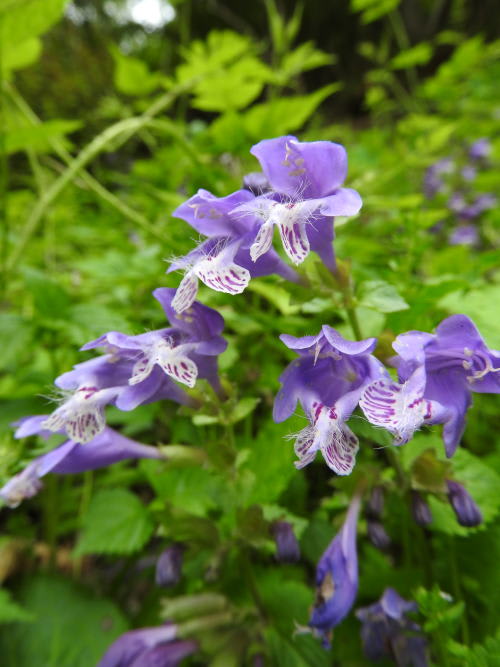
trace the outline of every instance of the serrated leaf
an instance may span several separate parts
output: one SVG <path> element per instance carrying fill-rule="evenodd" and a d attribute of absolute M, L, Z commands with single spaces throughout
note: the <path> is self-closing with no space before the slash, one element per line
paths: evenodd
<path fill-rule="evenodd" d="M 53 119 L 55 120 L 46 121 L 37 125 L 21 126 L 9 126 L 5 135 L 5 150 L 9 155 L 28 148 L 36 153 L 49 152 L 52 150 L 52 144 L 53 140 L 64 141 L 66 148 L 71 145 L 64 137 L 72 133 L 81 127 L 81 121 L 73 120 Z"/>
<path fill-rule="evenodd" d="M 116 47 L 112 46 L 111 51 L 115 63 L 114 80 L 115 87 L 118 91 L 127 95 L 136 96 L 145 96 L 150 94 L 160 85 L 162 76 L 158 73 L 152 73 L 145 62 L 137 58 L 124 55 Z"/>
<path fill-rule="evenodd" d="M 79 667 L 88 667 L 97 663 L 113 640 L 128 629 L 127 621 L 119 609 L 109 601 L 95 596 L 94 594 L 68 580 L 53 576 L 37 576 L 27 580 L 15 594 L 26 610 L 35 617 L 32 623 L 3 626 L 0 630 L 0 653 L 4 667 L 32 667 L 36 666 Z"/>
<path fill-rule="evenodd" d="M 88 553 L 104 554 L 108 553 L 117 554 L 127 554 L 140 550 L 151 536 L 154 529 L 154 524 L 148 511 L 137 497 L 132 493 L 124 489 L 103 489 L 93 497 L 83 520 L 83 529 L 75 551 L 76 557 Z"/>

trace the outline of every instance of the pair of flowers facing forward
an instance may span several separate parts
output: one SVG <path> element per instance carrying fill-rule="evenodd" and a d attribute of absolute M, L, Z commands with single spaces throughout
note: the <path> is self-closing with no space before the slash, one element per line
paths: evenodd
<path fill-rule="evenodd" d="M 77 473 L 101 467 L 129 458 L 161 458 L 162 454 L 157 448 L 141 444 L 127 438 L 106 426 L 104 410 L 110 403 L 121 410 L 128 411 L 140 405 L 166 399 L 185 405 L 198 404 L 181 386 L 193 387 L 198 378 L 206 379 L 217 393 L 222 393 L 217 367 L 217 356 L 226 349 L 227 343 L 221 335 L 224 325 L 222 316 L 210 308 L 196 302 L 180 315 L 171 307 L 176 290 L 168 288 L 158 288 L 153 293 L 173 326 L 130 337 L 118 332 L 110 332 L 83 346 L 84 350 L 103 348 L 108 353 L 77 365 L 70 371 L 58 377 L 55 382 L 65 398 L 60 406 L 50 415 L 37 415 L 22 419 L 17 425 L 16 437 L 21 438 L 37 434 L 47 438 L 55 432 L 66 435 L 69 439 L 61 445 L 36 459 L 0 489 L 0 495 L 9 506 L 16 506 L 25 498 L 34 496 L 41 488 L 40 478 L 51 472 L 60 474 Z"/>
<path fill-rule="evenodd" d="M 234 294 L 243 292 L 251 278 L 275 273 L 296 283 L 299 279 L 298 274 L 282 260 L 273 247 L 274 228 L 278 228 L 284 251 L 294 265 L 302 263 L 311 250 L 315 251 L 330 270 L 335 272 L 335 260 L 332 244 L 334 236 L 333 220 L 335 216 L 351 216 L 358 213 L 362 203 L 359 194 L 351 189 L 341 187 L 347 175 L 347 155 L 343 146 L 328 141 L 300 142 L 293 136 L 284 136 L 259 142 L 249 151 L 258 159 L 263 173 L 250 175 L 245 180 L 246 187 L 220 199 L 205 190 L 201 190 L 175 210 L 173 215 L 184 220 L 207 239 L 187 255 L 173 262 L 168 271 L 181 269 L 185 272 L 172 305 L 178 313 L 190 307 L 196 297 L 199 280 L 214 290 Z"/>
<path fill-rule="evenodd" d="M 299 469 L 313 461 L 319 449 L 330 468 L 339 475 L 346 475 L 352 471 L 359 446 L 358 439 L 346 423 L 359 404 L 369 423 L 388 430 L 394 437 L 394 445 L 403 445 L 411 439 L 415 431 L 425 424 L 443 424 L 443 438 L 447 456 L 451 457 L 459 444 L 465 425 L 466 413 L 472 402 L 471 393 L 500 393 L 500 353 L 488 349 L 473 322 L 464 315 L 453 315 L 440 323 L 435 334 L 413 331 L 398 336 L 392 345 L 397 353 L 390 361 L 397 369 L 399 382 L 392 379 L 383 364 L 372 354 L 377 342 L 375 338 L 354 342 L 346 340 L 331 327 L 324 325 L 318 335 L 298 338 L 285 334 L 280 337 L 284 344 L 299 355 L 286 369 L 280 378 L 282 386 L 275 400 L 274 419 L 278 422 L 286 420 L 300 403 L 310 423 L 297 434 L 295 442 L 296 465 Z"/>

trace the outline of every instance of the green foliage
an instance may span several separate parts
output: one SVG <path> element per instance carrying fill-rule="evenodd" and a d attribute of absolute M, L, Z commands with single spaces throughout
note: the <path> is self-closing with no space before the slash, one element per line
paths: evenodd
<path fill-rule="evenodd" d="M 34 665 L 42 665 L 64 667 L 87 667 L 97 662 L 110 643 L 119 635 L 128 629 L 126 620 L 117 607 L 107 600 L 96 597 L 81 587 L 59 577 L 39 575 L 21 585 L 18 595 L 29 615 L 33 618 L 32 622 L 5 626 L 0 629 L 0 649 L 2 656 L 2 664 L 6 667 L 30 667 Z"/>
<path fill-rule="evenodd" d="M 154 525 L 148 511 L 137 497 L 132 493 L 124 489 L 103 489 L 94 496 L 83 519 L 83 529 L 74 555 L 81 555 L 89 553 L 104 554 L 128 554 L 138 551 L 152 535 L 154 529 Z"/>

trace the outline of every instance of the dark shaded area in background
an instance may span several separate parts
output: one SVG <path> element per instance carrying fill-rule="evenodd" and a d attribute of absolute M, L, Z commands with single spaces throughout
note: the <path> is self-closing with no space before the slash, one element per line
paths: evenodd
<path fill-rule="evenodd" d="M 141 25 L 130 22 L 120 24 L 103 9 L 110 4 L 97 0 L 74 0 L 81 22 L 75 25 L 67 16 L 46 35 L 43 58 L 32 67 L 19 72 L 19 89 L 42 117 L 61 117 L 82 116 L 92 129 L 96 105 L 112 90 L 113 62 L 108 46 L 110 42 L 127 44 L 129 52 L 142 58 L 153 68 L 170 75 L 180 59 L 178 46 L 197 38 L 203 39 L 212 29 L 230 29 L 258 38 L 269 33 L 265 1 L 246 3 L 237 0 L 187 0 L 175 3 L 176 17 L 160 30 L 147 33 Z M 333 121 L 347 116 L 362 117 L 366 114 L 363 104 L 365 75 L 374 65 L 359 53 L 360 45 L 368 41 L 380 46 L 387 41 L 394 54 L 399 50 L 398 38 L 386 20 L 377 20 L 365 26 L 346 0 L 308 0 L 304 4 L 301 26 L 296 40 L 297 44 L 311 40 L 319 48 L 337 57 L 337 63 L 305 74 L 298 85 L 310 91 L 334 81 L 342 82 L 342 90 L 324 106 Z M 498 4 L 493 0 L 484 0 L 480 3 L 448 0 L 432 1 L 406 0 L 399 6 L 410 45 L 431 39 L 444 30 L 458 31 L 465 35 L 483 34 L 488 41 L 500 35 L 498 20 Z M 421 70 L 423 75 L 430 74 L 451 53 L 450 45 L 439 46 L 430 64 Z M 289 0 L 276 3 L 283 16 L 291 17 L 298 4 Z M 124 2 L 113 2 L 117 8 Z M 270 44 L 262 44 L 269 51 Z"/>

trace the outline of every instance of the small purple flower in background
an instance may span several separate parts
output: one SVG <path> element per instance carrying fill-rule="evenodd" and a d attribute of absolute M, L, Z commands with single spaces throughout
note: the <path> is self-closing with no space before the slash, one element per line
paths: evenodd
<path fill-rule="evenodd" d="M 183 659 L 197 651 L 198 647 L 196 642 L 189 640 L 177 640 L 177 627 L 171 623 L 167 623 L 160 627 L 143 628 L 127 632 L 121 636 L 111 645 L 98 663 L 97 667 L 176 667 Z"/>
<path fill-rule="evenodd" d="M 250 191 L 256 196 L 264 194 L 268 192 L 272 189 L 270 184 L 268 180 L 265 175 L 261 172 L 252 172 L 244 176 L 243 180 L 243 184 L 244 188 Z"/>
<path fill-rule="evenodd" d="M 422 495 L 418 491 L 412 490 L 411 495 L 411 510 L 413 518 L 418 525 L 425 527 L 432 522 L 432 514 L 429 505 Z"/>
<path fill-rule="evenodd" d="M 483 520 L 482 513 L 473 499 L 463 485 L 455 481 L 447 480 L 448 496 L 449 501 L 456 515 L 459 524 L 466 527 L 473 527 L 481 524 Z"/>
<path fill-rule="evenodd" d="M 273 417 L 276 422 L 285 421 L 294 411 L 299 400 L 310 423 L 296 435 L 295 451 L 299 459 L 295 464 L 297 468 L 302 468 L 316 458 L 317 450 L 321 451 L 328 466 L 339 475 L 347 475 L 352 471 L 359 446 L 358 439 L 345 423 L 356 407 L 364 387 L 375 379 L 386 375 L 385 367 L 371 354 L 376 344 L 376 339 L 372 338 L 357 342 L 348 341 L 332 328 L 324 324 L 318 336 L 306 336 L 299 338 L 285 334 L 280 337 L 286 346 L 298 353 L 299 357 L 288 366 L 280 378 L 282 386 L 275 399 Z"/>
<path fill-rule="evenodd" d="M 62 474 L 73 474 L 108 466 L 113 463 L 128 459 L 154 458 L 159 459 L 164 457 L 157 448 L 139 443 L 123 436 L 109 427 L 105 427 L 103 431 L 92 440 L 84 444 L 71 440 L 67 441 L 43 455 L 35 459 L 20 473 L 11 478 L 0 491 L 0 496 L 9 507 L 16 507 L 26 498 L 34 497 L 42 488 L 40 479 L 49 473 Z M 20 438 L 36 434 L 47 437 L 52 434 L 43 427 L 47 417 L 43 415 L 24 418 L 19 424 L 15 437 Z"/>
<path fill-rule="evenodd" d="M 185 274 L 172 301 L 172 306 L 176 312 L 181 313 L 191 306 L 197 294 L 199 280 L 215 291 L 236 294 L 243 292 L 252 277 L 276 273 L 289 280 L 295 281 L 299 279 L 296 273 L 288 267 L 274 251 L 269 252 L 256 263 L 251 260 L 249 249 L 258 230 L 258 221 L 252 216 L 236 214 L 234 210 L 255 200 L 255 196 L 248 190 L 242 189 L 220 199 L 206 190 L 201 190 L 175 210 L 173 215 L 182 219 L 191 225 L 194 229 L 208 238 L 186 256 L 174 261 L 169 268 L 168 272 L 180 269 L 185 270 Z"/>
<path fill-rule="evenodd" d="M 276 557 L 279 562 L 292 563 L 296 562 L 300 560 L 300 549 L 299 544 L 293 530 L 293 525 L 286 521 L 275 521 L 271 527 L 271 531 L 275 540 L 277 552 Z"/>
<path fill-rule="evenodd" d="M 436 194 L 446 191 L 446 185 L 443 176 L 454 173 L 455 167 L 455 162 L 450 158 L 443 158 L 429 167 L 426 172 L 424 178 L 424 191 L 425 195 L 428 199 L 432 199 Z"/>
<path fill-rule="evenodd" d="M 365 514 L 367 521 L 367 533 L 370 540 L 375 547 L 381 550 L 385 550 L 391 545 L 391 540 L 384 527 L 381 520 L 384 506 L 384 492 L 382 486 L 375 486 L 372 490 L 368 501 L 365 507 Z"/>
<path fill-rule="evenodd" d="M 380 521 L 368 518 L 367 523 L 367 533 L 370 540 L 373 545 L 379 550 L 384 551 L 389 548 L 391 544 L 391 540 L 385 529 L 383 525 Z"/>
<path fill-rule="evenodd" d="M 384 507 L 384 491 L 382 486 L 378 485 L 373 487 L 368 501 L 366 505 L 365 514 L 370 517 L 376 519 L 380 518 L 382 516 Z"/>
<path fill-rule="evenodd" d="M 490 141 L 486 138 L 481 138 L 472 143 L 469 149 L 469 157 L 474 160 L 481 160 L 486 158 L 490 155 L 491 151 L 491 145 Z"/>
<path fill-rule="evenodd" d="M 444 423 L 443 435 L 447 456 L 452 456 L 458 446 L 465 424 L 466 411 L 471 405 L 471 392 L 500 393 L 500 353 L 488 349 L 473 322 L 464 315 L 454 315 L 440 322 L 434 335 L 417 331 L 409 332 L 398 336 L 392 345 L 399 355 L 391 360 L 397 368 L 401 384 L 385 379 L 374 382 L 364 389 L 359 404 L 371 424 L 384 427 L 395 436 L 394 445 L 402 445 L 409 441 L 417 429 L 424 424 Z"/>
<path fill-rule="evenodd" d="M 466 225 L 459 225 L 450 233 L 448 241 L 450 245 L 459 245 L 476 246 L 479 244 L 480 238 L 478 228 L 472 224 Z"/>
<path fill-rule="evenodd" d="M 420 633 L 420 626 L 406 617 L 407 613 L 419 610 L 416 603 L 405 600 L 393 588 L 387 588 L 378 602 L 356 611 L 356 616 L 362 623 L 361 635 L 365 654 L 369 660 L 376 661 L 385 658 L 393 659 L 398 667 L 427 667 L 428 663 L 426 652 L 426 641 Z"/>
<path fill-rule="evenodd" d="M 497 198 L 488 192 L 477 197 L 472 204 L 464 207 L 459 211 L 459 217 L 463 220 L 472 220 L 478 217 L 485 211 L 495 207 L 497 203 Z"/>
<path fill-rule="evenodd" d="M 294 264 L 302 263 L 311 249 L 318 253 L 328 268 L 335 271 L 335 262 L 332 245 L 334 236 L 333 216 L 351 216 L 358 213 L 362 204 L 359 194 L 354 190 L 341 187 L 347 175 L 347 154 L 342 145 L 326 141 L 300 142 L 293 135 L 260 141 L 250 151 L 259 161 L 264 174 L 273 191 L 237 206 L 235 212 L 250 213 L 260 219 L 260 229 L 250 249 L 251 259 L 255 261 L 272 247 L 274 227 L 278 227 L 285 252 Z"/>
<path fill-rule="evenodd" d="M 183 555 L 184 549 L 181 544 L 173 544 L 164 550 L 159 557 L 156 564 L 155 581 L 157 585 L 166 588 L 174 586 L 180 581 L 182 574 Z"/>
<path fill-rule="evenodd" d="M 329 647 L 329 632 L 344 619 L 352 608 L 358 589 L 358 568 L 356 542 L 356 529 L 361 500 L 359 496 L 355 496 L 351 501 L 344 524 L 325 551 L 318 563 L 316 574 L 316 600 L 309 624 L 322 639 L 324 647 Z"/>

